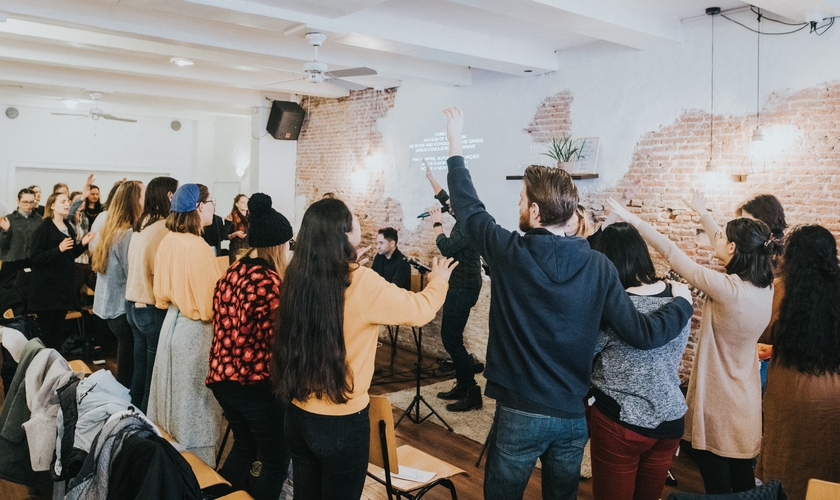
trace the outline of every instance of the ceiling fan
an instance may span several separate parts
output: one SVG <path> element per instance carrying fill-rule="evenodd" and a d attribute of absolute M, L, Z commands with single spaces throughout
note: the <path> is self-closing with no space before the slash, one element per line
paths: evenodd
<path fill-rule="evenodd" d="M 109 120 L 113 120 L 134 123 L 138 121 L 134 119 L 119 118 L 113 115 L 107 114 L 102 110 L 98 108 L 98 104 L 103 94 L 100 92 L 91 92 L 90 95 L 94 102 L 94 107 L 87 113 L 63 113 L 53 112 L 52 115 L 89 117 L 94 120 L 98 120 L 101 118 Z"/>
<path fill-rule="evenodd" d="M 268 68 L 302 75 L 304 75 L 302 79 L 314 83 L 326 83 L 334 85 L 350 90 L 365 90 L 368 86 L 341 79 L 345 77 L 370 76 L 378 74 L 375 70 L 365 67 L 360 67 L 334 71 L 328 71 L 328 65 L 318 61 L 318 49 L 323 43 L 327 37 L 325 33 L 317 32 L 311 32 L 306 34 L 306 40 L 314 47 L 315 55 L 313 61 L 305 63 L 303 72 L 293 71 L 276 68 Z M 266 84 L 268 86 L 299 80 L 302 78 L 298 77 L 292 79 Z"/>

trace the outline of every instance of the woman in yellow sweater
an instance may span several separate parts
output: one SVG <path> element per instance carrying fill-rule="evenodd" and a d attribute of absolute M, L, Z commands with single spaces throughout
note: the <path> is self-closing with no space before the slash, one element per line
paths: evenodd
<path fill-rule="evenodd" d="M 210 390 L 204 384 L 207 371 L 207 361 L 212 341 L 213 295 L 216 282 L 221 276 L 213 251 L 200 236 L 203 227 L 211 223 L 215 207 L 215 200 L 211 199 L 207 188 L 199 184 L 185 184 L 178 188 L 171 202 L 171 212 L 166 220 L 167 233 L 160 242 L 154 263 L 154 293 L 157 309 L 168 309 L 160 334 L 152 377 L 147 412 L 149 418 L 167 431 L 181 444 L 211 466 L 215 465 L 216 448 L 221 428 L 222 415 L 221 408 Z"/>
<path fill-rule="evenodd" d="M 356 250 L 361 240 L 359 221 L 341 200 L 323 199 L 311 205 L 304 215 L 296 244 L 295 254 L 288 267 L 279 309 L 279 318 L 272 361 L 272 378 L 278 395 L 290 402 L 284 426 L 292 457 L 296 499 L 359 499 L 363 488 L 369 453 L 368 391 L 373 373 L 379 324 L 423 325 L 432 320 L 444 301 L 453 264 L 452 258 L 440 263 L 435 260 L 427 287 L 416 294 L 389 283 L 371 269 L 355 264 Z"/>

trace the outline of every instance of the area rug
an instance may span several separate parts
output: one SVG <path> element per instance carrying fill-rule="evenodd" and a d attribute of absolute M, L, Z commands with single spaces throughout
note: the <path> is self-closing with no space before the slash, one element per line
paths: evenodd
<path fill-rule="evenodd" d="M 495 400 L 485 397 L 483 399 L 483 405 L 482 409 L 465 412 L 449 412 L 444 407 L 451 401 L 445 401 L 437 398 L 436 393 L 450 390 L 454 384 L 454 379 L 421 387 L 421 394 L 428 403 L 452 427 L 454 432 L 470 439 L 480 444 L 484 443 L 491 427 L 496 408 Z M 412 403 L 416 390 L 414 388 L 391 393 L 385 395 L 394 407 L 404 410 Z M 587 443 L 581 467 L 581 478 L 591 478 L 591 469 L 589 443 Z M 481 386 L 483 394 L 486 379 L 480 375 L 476 375 L 476 382 Z M 445 428 L 439 419 L 432 415 L 426 421 Z M 429 414 L 428 408 L 421 404 L 421 418 Z M 413 425 L 406 417 L 399 426 Z M 540 467 L 539 460 L 536 467 Z"/>

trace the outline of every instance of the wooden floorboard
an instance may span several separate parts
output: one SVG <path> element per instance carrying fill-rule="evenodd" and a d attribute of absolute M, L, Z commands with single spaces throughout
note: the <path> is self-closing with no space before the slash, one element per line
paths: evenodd
<path fill-rule="evenodd" d="M 405 419 L 396 430 L 398 445 L 409 444 L 465 470 L 470 475 L 452 478 L 461 500 L 474 500 L 483 498 L 484 460 L 479 468 L 475 464 L 483 444 L 453 433 L 429 421 L 417 424 Z M 388 377 L 377 375 L 371 388 L 371 394 L 379 395 L 416 387 L 412 371 L 416 363 L 416 353 L 397 348 L 394 367 L 395 375 Z M 671 470 L 679 482 L 676 488 L 666 487 L 661 498 L 665 498 L 673 491 L 703 492 L 703 486 L 696 466 L 684 456 L 678 456 L 674 460 Z M 0 480 L 0 499 L 6 500 L 29 499 L 50 499 L 50 494 L 31 495 L 27 488 Z M 105 338 L 102 354 L 107 364 L 100 366 L 88 365 L 94 370 L 105 368 L 116 371 L 116 347 L 113 341 Z M 436 369 L 435 359 L 424 358 L 422 386 L 445 380 Z M 542 498 L 540 489 L 541 471 L 536 468 L 531 477 L 523 498 L 527 500 L 537 500 Z M 389 374 L 390 346 L 386 344 L 377 349 L 377 368 L 381 368 L 385 374 Z M 592 500 L 591 480 L 581 480 L 578 496 L 579 500 Z M 424 497 L 430 500 L 449 499 L 448 491 L 443 488 L 438 488 Z M 394 409 L 395 421 L 402 414 L 402 410 Z"/>

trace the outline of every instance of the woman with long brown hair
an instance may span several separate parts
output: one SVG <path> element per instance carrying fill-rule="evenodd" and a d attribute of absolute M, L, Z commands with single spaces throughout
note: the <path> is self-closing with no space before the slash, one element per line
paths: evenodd
<path fill-rule="evenodd" d="M 451 258 L 440 263 L 435 259 L 426 289 L 416 294 L 390 283 L 370 269 L 356 264 L 356 250 L 362 241 L 359 221 L 341 200 L 323 198 L 309 207 L 304 215 L 296 243 L 295 254 L 288 267 L 279 309 L 279 318 L 272 360 L 272 378 L 277 394 L 290 404 L 286 415 L 285 431 L 292 457 L 296 499 L 358 499 L 363 489 L 369 453 L 368 391 L 373 374 L 379 324 L 423 325 L 433 318 L 444 302 L 450 274 L 455 265 Z"/>
<path fill-rule="evenodd" d="M 31 252 L 32 275 L 28 307 L 28 311 L 37 314 L 37 320 L 45 346 L 59 350 L 64 339 L 63 329 L 65 316 L 68 311 L 80 309 L 80 294 L 74 278 L 74 260 L 87 250 L 87 245 L 96 233 L 89 233 L 82 238 L 79 244 L 76 243 L 76 234 L 71 225 L 65 220 L 68 216 L 70 207 L 68 196 L 63 193 L 52 193 L 45 204 L 44 222 L 33 232 Z"/>
<path fill-rule="evenodd" d="M 250 228 L 249 217 L 249 198 L 244 194 L 238 194 L 234 199 L 233 207 L 229 215 L 225 218 L 226 224 L 230 224 L 228 238 L 230 242 L 229 253 L 231 263 L 237 259 L 244 250 L 249 247 L 249 232 Z"/>
<path fill-rule="evenodd" d="M 222 418 L 221 410 L 212 393 L 204 384 L 207 371 L 207 361 L 213 337 L 213 294 L 216 283 L 222 273 L 218 268 L 213 251 L 200 236 L 203 227 L 211 223 L 216 204 L 205 185 L 185 183 L 176 191 L 171 204 L 171 212 L 166 220 L 166 227 L 169 231 L 161 241 L 155 258 L 154 273 L 154 293 L 157 308 L 168 310 L 160 335 L 151 383 L 147 415 L 166 430 L 180 443 L 208 464 L 214 466 Z"/>
<path fill-rule="evenodd" d="M 142 214 L 145 185 L 139 181 L 128 181 L 121 184 L 109 205 L 108 216 L 99 234 L 98 243 L 91 256 L 92 269 L 97 275 L 97 290 L 94 298 L 93 313 L 106 321 L 107 325 L 118 341 L 117 372 L 116 377 L 118 382 L 130 389 L 133 373 L 133 333 L 126 316 L 125 297 L 128 268 L 128 250 L 132 235 L 132 226 Z"/>

